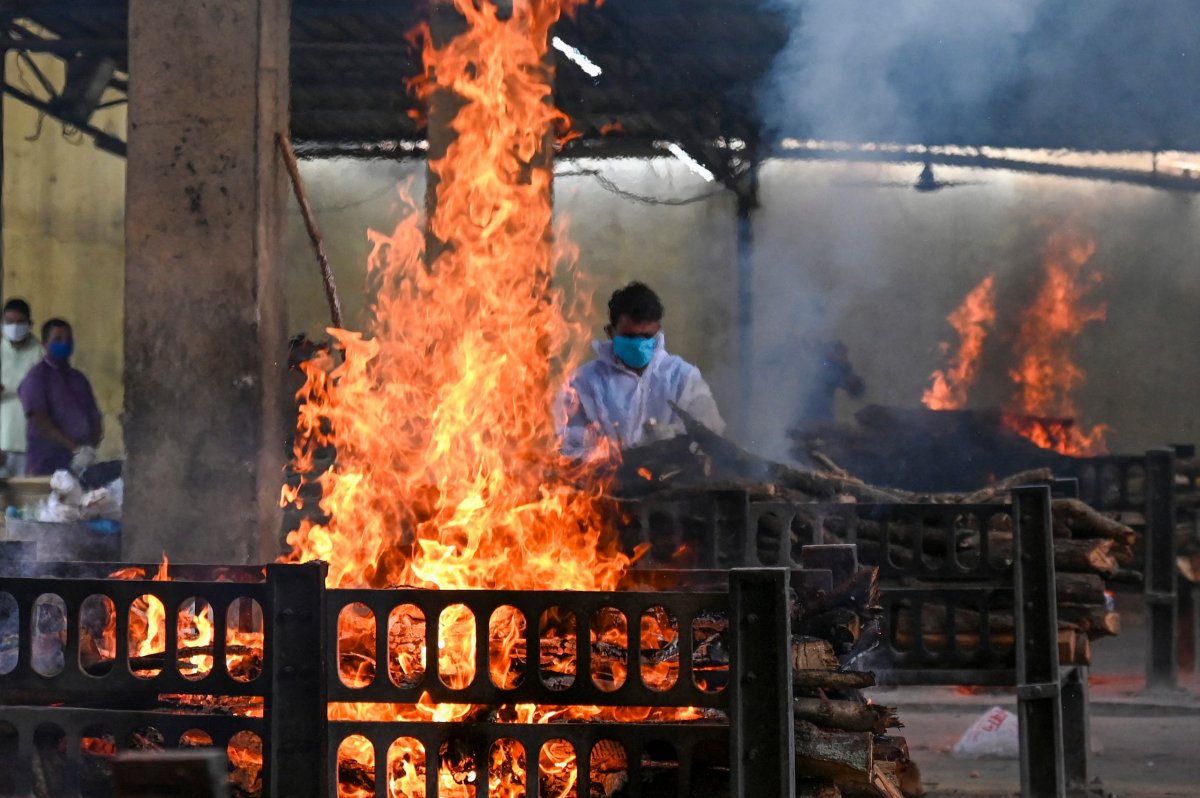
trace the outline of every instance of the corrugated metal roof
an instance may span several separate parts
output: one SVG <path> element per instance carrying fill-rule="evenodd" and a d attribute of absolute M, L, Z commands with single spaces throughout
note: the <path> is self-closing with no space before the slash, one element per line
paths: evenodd
<path fill-rule="evenodd" d="M 1145 36 L 1108 29 L 1121 19 L 1100 19 L 1101 30 L 1065 43 L 1054 36 L 1068 2 L 1049 1 L 1042 23 L 1020 41 L 1023 57 L 1033 64 L 1052 58 L 1072 66 L 1062 73 L 1021 72 L 969 112 L 947 100 L 939 82 L 947 71 L 934 49 L 902 48 L 885 77 L 917 124 L 911 138 L 889 134 L 889 116 L 865 114 L 867 125 L 841 130 L 836 114 L 781 114 L 777 99 L 782 70 L 770 71 L 799 18 L 780 11 L 783 0 L 606 0 L 600 8 L 586 7 L 559 25 L 558 34 L 604 68 L 603 76 L 593 80 L 559 54 L 556 99 L 582 136 L 567 152 L 594 154 L 646 154 L 655 139 L 675 139 L 710 162 L 722 159 L 708 144 L 720 137 L 755 142 L 763 118 L 788 120 L 771 135 L 909 141 L 913 143 L 1093 150 L 1200 150 L 1200 74 L 1187 73 L 1200 54 L 1167 52 Z M 302 150 L 350 151 L 383 143 L 382 151 L 423 140 L 405 80 L 419 71 L 418 56 L 404 36 L 429 15 L 430 0 L 292 0 L 292 135 Z M 0 0 L 0 20 L 28 19 L 75 45 L 111 55 L 124 67 L 127 20 L 126 0 Z M 1162 68 L 1123 72 L 1119 82 L 1103 77 L 1114 49 L 1145 57 Z M 1193 22 L 1200 18 L 1192 0 L 1175 0 L 1146 10 L 1161 17 L 1148 31 L 1172 30 L 1172 7 Z M 794 38 L 787 56 L 805 60 L 797 51 Z M 1063 84 L 1048 92 L 1036 88 L 1057 81 Z M 603 136 L 617 122 L 623 134 Z M 1166 40 L 1192 35 L 1178 30 Z"/>
<path fill-rule="evenodd" d="M 752 0 L 610 0 L 600 8 L 582 8 L 574 20 L 562 20 L 556 32 L 603 68 L 603 76 L 594 80 L 558 53 L 556 100 L 585 139 L 577 148 L 588 153 L 647 151 L 654 139 L 753 138 L 759 126 L 753 104 L 754 88 L 787 38 L 781 19 Z M 423 137 L 415 102 L 406 88 L 406 80 L 420 72 L 419 54 L 405 36 L 428 16 L 429 0 L 293 0 L 291 59 L 292 95 L 292 135 L 298 144 L 346 150 L 379 142 L 419 142 Z M 125 0 L 0 0 L 0 16 L 28 20 L 73 44 L 113 56 L 124 70 L 127 11 Z M 616 126 L 624 133 L 600 136 Z"/>

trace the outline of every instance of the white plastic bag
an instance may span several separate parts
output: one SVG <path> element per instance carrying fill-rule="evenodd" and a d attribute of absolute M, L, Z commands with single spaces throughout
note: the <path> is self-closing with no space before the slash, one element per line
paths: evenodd
<path fill-rule="evenodd" d="M 82 499 L 83 491 L 78 479 L 68 470 L 58 470 L 51 476 L 50 485 L 52 492 L 68 504 L 79 505 Z"/>
<path fill-rule="evenodd" d="M 82 496 L 82 513 L 84 518 L 89 520 L 96 519 L 119 520 L 121 516 L 121 507 L 117 500 L 107 486 L 90 491 Z"/>
<path fill-rule="evenodd" d="M 998 706 L 994 706 L 977 719 L 955 744 L 952 752 L 954 756 L 961 758 L 980 758 L 984 757 L 1011 758 L 1019 758 L 1019 724 L 1017 715 Z"/>
<path fill-rule="evenodd" d="M 65 523 L 75 522 L 81 520 L 83 515 L 78 505 L 70 503 L 63 498 L 56 492 L 53 492 L 36 509 L 36 520 L 42 522 Z"/>

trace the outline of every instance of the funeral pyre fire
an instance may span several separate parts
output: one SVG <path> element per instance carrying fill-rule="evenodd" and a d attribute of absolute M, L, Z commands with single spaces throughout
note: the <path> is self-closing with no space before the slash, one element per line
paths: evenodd
<path fill-rule="evenodd" d="M 1024 309 L 1012 347 L 1013 365 L 1007 373 L 1015 389 L 1002 418 L 1005 426 L 1041 447 L 1072 456 L 1088 456 L 1105 453 L 1107 426 L 1100 425 L 1087 429 L 1074 423 L 1078 412 L 1073 393 L 1085 380 L 1085 373 L 1073 359 L 1073 344 L 1088 323 L 1106 319 L 1106 307 L 1102 304 L 1088 306 L 1085 301 L 1092 287 L 1101 281 L 1100 273 L 1087 269 L 1096 247 L 1091 237 L 1068 225 L 1050 234 L 1042 251 L 1043 280 L 1034 300 Z M 985 342 L 996 321 L 994 275 L 988 275 L 948 318 L 960 340 L 952 355 L 948 344 L 943 344 L 943 351 L 950 356 L 947 367 L 931 374 L 931 385 L 922 398 L 923 404 L 934 411 L 965 408 L 969 391 L 978 376 Z"/>
<path fill-rule="evenodd" d="M 551 281 L 567 248 L 554 244 L 552 225 L 550 150 L 564 117 L 552 106 L 547 32 L 579 0 L 517 0 L 503 20 L 492 4 L 453 0 L 466 28 L 447 43 L 424 37 L 424 77 L 415 88 L 438 119 L 443 108 L 458 108 L 445 134 L 448 146 L 431 145 L 430 177 L 435 193 L 427 220 L 414 211 L 389 234 L 373 232 L 369 272 L 378 291 L 367 333 L 333 330 L 345 359 L 307 364 L 296 455 L 297 471 L 310 473 L 318 449 L 335 448 L 336 464 L 321 476 L 323 524 L 306 522 L 289 537 L 292 561 L 327 560 L 330 587 L 382 587 L 612 590 L 630 562 L 604 533 L 599 501 L 604 484 L 595 467 L 574 466 L 559 457 L 551 408 L 566 369 L 578 362 L 586 332 Z M 542 623 L 541 637 L 569 641 L 542 669 L 574 674 L 573 632 L 563 618 L 524 619 L 516 610 L 477 620 L 461 604 L 436 620 L 399 610 L 390 617 L 388 678 L 413 685 L 425 671 L 424 623 L 439 622 L 438 669 L 449 687 L 464 687 L 479 677 L 510 686 L 534 653 L 516 649 L 526 623 Z M 344 611 L 339 631 L 343 680 L 352 685 L 374 677 L 374 618 Z M 436 704 L 426 698 L 415 706 L 333 704 L 330 718 L 455 721 L 475 716 L 479 707 Z M 526 755 L 515 745 L 495 753 L 488 774 L 492 795 L 515 795 L 538 791 L 526 782 Z M 389 766 L 392 796 L 423 795 L 424 751 L 401 740 Z M 573 754 L 543 750 L 542 767 L 557 773 L 561 790 L 574 783 Z M 493 713 L 514 722 L 546 722 L 562 713 L 551 708 L 514 705 Z M 475 623 L 489 624 L 490 674 L 474 674 Z M 442 768 L 442 795 L 467 794 L 476 774 Z M 343 767 L 374 760 L 367 741 L 349 738 L 339 751 Z M 670 644 L 674 630 L 642 627 L 643 645 L 650 651 Z M 638 710 L 573 709 L 586 718 L 638 719 Z M 628 632 L 616 620 L 598 635 L 619 644 Z M 341 791 L 352 795 L 357 788 L 344 772 Z M 663 663 L 660 679 L 670 679 L 676 666 Z M 297 501 L 297 492 L 285 490 L 284 501 Z"/>

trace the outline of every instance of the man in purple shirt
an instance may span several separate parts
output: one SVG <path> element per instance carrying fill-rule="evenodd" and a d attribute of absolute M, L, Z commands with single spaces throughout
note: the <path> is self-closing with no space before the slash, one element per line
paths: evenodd
<path fill-rule="evenodd" d="M 89 382 L 83 374 L 68 364 L 74 348 L 72 327 L 64 320 L 55 318 L 46 322 L 41 330 L 46 357 L 32 368 L 19 387 L 19 397 L 28 420 L 26 473 L 30 475 L 49 475 L 61 469 L 86 467 L 103 435 L 102 417 Z"/>

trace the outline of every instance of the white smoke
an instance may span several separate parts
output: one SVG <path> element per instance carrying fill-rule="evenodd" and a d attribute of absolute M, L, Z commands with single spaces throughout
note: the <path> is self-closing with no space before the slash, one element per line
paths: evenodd
<path fill-rule="evenodd" d="M 1161 0 L 1133 5 L 1121 0 L 774 0 L 793 21 L 793 33 L 762 90 L 767 127 L 781 134 L 830 139 L 1101 149 L 1196 149 L 1200 131 L 1200 57 L 1194 34 L 1200 27 L 1200 4 L 1190 0 Z"/>

